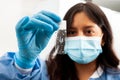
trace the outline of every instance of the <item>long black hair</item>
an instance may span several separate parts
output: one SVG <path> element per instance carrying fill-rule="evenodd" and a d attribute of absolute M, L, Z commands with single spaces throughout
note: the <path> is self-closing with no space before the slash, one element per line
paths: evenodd
<path fill-rule="evenodd" d="M 119 61 L 117 57 L 116 57 L 112 47 L 113 43 L 113 38 L 112 34 L 111 27 L 105 15 L 101 9 L 96 5 L 92 3 L 88 2 L 85 3 L 79 3 L 75 5 L 69 9 L 64 17 L 64 20 L 68 21 L 67 22 L 67 29 L 71 28 L 72 23 L 73 21 L 74 15 L 77 13 L 84 12 L 88 17 L 88 18 L 98 25 L 101 28 L 104 35 L 103 36 L 104 45 L 102 46 L 103 52 L 103 53 L 98 56 L 97 61 L 97 65 L 101 66 L 102 67 L 115 68 L 116 70 L 119 64 Z M 76 74 L 78 74 L 75 72 L 77 72 L 74 65 L 73 61 L 65 54 L 59 54 L 61 53 L 65 53 L 61 51 L 64 49 L 64 46 L 61 46 L 58 42 L 60 41 L 55 41 L 58 43 L 54 46 L 59 46 L 57 50 L 58 50 L 57 54 L 54 56 L 55 51 L 56 53 L 56 48 L 54 47 L 51 52 L 49 56 L 49 58 L 47 62 L 48 69 L 48 73 L 50 77 L 50 80 L 78 80 L 78 78 Z M 59 37 L 63 36 L 59 31 L 57 36 Z M 58 38 L 57 40 L 59 40 Z"/>

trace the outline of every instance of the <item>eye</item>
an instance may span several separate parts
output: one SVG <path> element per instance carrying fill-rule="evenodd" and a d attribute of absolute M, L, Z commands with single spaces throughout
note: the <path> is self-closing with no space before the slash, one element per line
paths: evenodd
<path fill-rule="evenodd" d="M 77 31 L 75 30 L 68 30 L 67 32 L 67 36 L 76 36 L 77 35 Z"/>
<path fill-rule="evenodd" d="M 92 29 L 86 29 L 84 32 L 85 35 L 88 36 L 94 36 L 95 35 L 95 31 Z"/>

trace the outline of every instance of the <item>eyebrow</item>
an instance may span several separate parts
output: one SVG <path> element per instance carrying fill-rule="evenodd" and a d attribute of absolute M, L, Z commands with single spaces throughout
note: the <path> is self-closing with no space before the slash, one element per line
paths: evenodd
<path fill-rule="evenodd" d="M 86 26 L 88 25 L 84 26 L 83 28 L 95 28 L 95 26 L 91 25 Z M 73 26 L 68 29 L 76 29 L 76 27 L 73 27 Z"/>
<path fill-rule="evenodd" d="M 73 27 L 71 27 L 67 30 L 77 30 L 77 28 Z"/>
<path fill-rule="evenodd" d="M 89 25 L 88 26 L 84 26 L 84 28 L 95 28 L 95 26 Z"/>

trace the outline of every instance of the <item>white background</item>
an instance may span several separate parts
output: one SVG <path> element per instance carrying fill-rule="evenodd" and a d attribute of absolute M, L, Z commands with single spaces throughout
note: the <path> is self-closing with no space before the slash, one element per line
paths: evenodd
<path fill-rule="evenodd" d="M 29 16 L 33 14 L 42 10 L 48 10 L 53 12 L 57 14 L 58 14 L 62 19 L 68 8 L 69 8 L 74 4 L 78 2 L 80 2 L 80 0 L 0 0 L 0 31 L 0 55 L 2 55 L 7 52 L 11 51 L 14 52 L 14 51 L 17 52 L 18 50 L 17 46 L 17 42 L 15 32 L 15 26 L 18 21 L 24 16 L 29 15 Z M 114 47 L 118 57 L 120 57 L 120 26 L 119 22 L 120 20 L 120 13 L 110 10 L 111 9 L 102 8 L 106 14 L 109 20 L 113 30 L 114 36 Z M 44 51 L 43 51 L 41 55 L 44 60 L 47 54 L 48 54 L 52 47 L 54 43 L 54 35 L 53 37 Z"/>

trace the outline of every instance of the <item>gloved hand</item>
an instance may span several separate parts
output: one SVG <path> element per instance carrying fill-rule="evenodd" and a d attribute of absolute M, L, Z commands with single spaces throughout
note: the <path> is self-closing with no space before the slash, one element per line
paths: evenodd
<path fill-rule="evenodd" d="M 16 54 L 14 58 L 15 59 L 15 63 L 21 68 L 23 69 L 27 69 L 32 68 L 35 64 L 36 59 L 39 54 L 47 45 L 51 37 L 55 30 L 56 31 L 58 28 L 58 24 L 61 20 L 60 17 L 55 14 L 52 13 L 47 11 L 42 11 L 36 14 L 31 17 L 29 17 L 27 16 L 21 19 L 16 26 L 16 36 L 17 36 L 19 52 L 17 53 Z"/>

